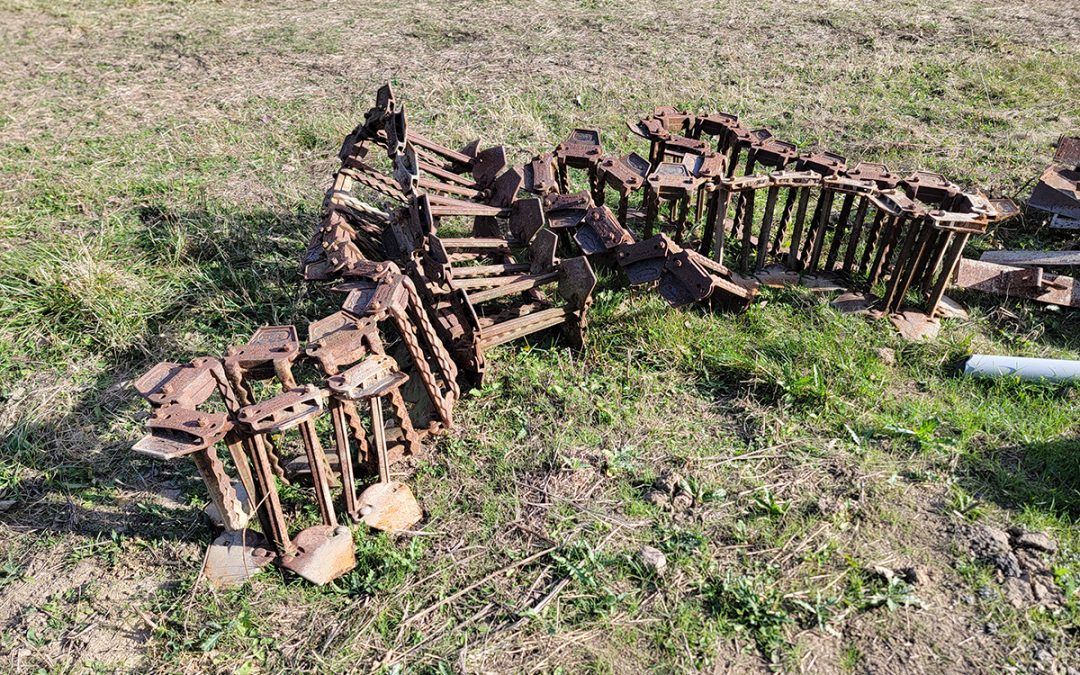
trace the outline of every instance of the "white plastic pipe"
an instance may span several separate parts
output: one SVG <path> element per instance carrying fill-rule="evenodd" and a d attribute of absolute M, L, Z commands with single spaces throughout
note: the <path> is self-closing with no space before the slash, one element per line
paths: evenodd
<path fill-rule="evenodd" d="M 1022 380 L 1033 381 L 1080 382 L 1080 361 L 975 354 L 971 356 L 965 364 L 964 376 L 989 378 L 1004 377 L 1017 377 Z"/>

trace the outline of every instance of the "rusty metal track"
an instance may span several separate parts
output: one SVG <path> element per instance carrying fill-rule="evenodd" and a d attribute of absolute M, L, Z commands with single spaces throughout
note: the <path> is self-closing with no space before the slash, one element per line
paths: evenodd
<path fill-rule="evenodd" d="M 697 303 L 716 310 L 739 311 L 749 307 L 762 284 L 796 282 L 882 293 L 861 304 L 905 323 L 933 322 L 954 269 L 969 286 L 988 285 L 1001 292 L 986 263 L 959 262 L 968 237 L 1017 212 L 1013 204 L 963 190 L 938 174 L 917 171 L 902 179 L 881 164 L 856 163 L 829 152 L 805 152 L 726 113 L 698 115 L 664 107 L 627 126 L 649 144 L 642 154 L 607 155 L 597 129 L 575 129 L 554 150 L 512 167 L 502 146 L 481 149 L 478 140 L 456 151 L 413 131 L 389 84 L 378 91 L 375 104 L 341 146 L 340 161 L 303 260 L 304 277 L 311 282 L 334 281 L 347 294 L 340 310 L 310 324 L 303 349 L 294 326 L 263 327 L 244 345 L 230 348 L 223 359 L 200 358 L 188 365 L 160 363 L 134 384 L 155 410 L 135 450 L 166 461 L 192 456 L 225 530 L 224 556 L 207 556 L 207 577 L 219 584 L 239 583 L 271 560 L 315 583 L 325 583 L 355 566 L 348 525 L 362 523 L 387 529 L 406 527 L 421 515 L 414 505 L 406 513 L 372 507 L 357 491 L 358 475 L 379 475 L 378 492 L 409 490 L 390 480 L 389 464 L 422 453 L 422 438 L 450 427 L 463 380 L 481 382 L 488 348 L 557 327 L 572 345 L 582 345 L 598 267 L 617 270 L 629 283 L 652 286 L 673 307 Z M 283 480 L 309 484 L 321 523 L 293 533 L 277 487 Z M 1068 283 L 1027 270 L 1008 268 L 1006 291 L 1040 299 L 1076 293 Z M 303 385 L 292 374 L 299 363 L 319 375 Z M 329 430 L 330 454 L 320 438 L 320 428 Z M 583 172 L 587 190 L 570 191 Z M 617 195 L 614 210 L 605 204 L 608 189 Z M 228 464 L 216 452 L 220 443 L 230 451 Z M 383 398 L 390 405 L 392 424 L 383 416 Z M 629 207 L 636 192 L 644 214 Z M 298 443 L 290 443 L 286 431 L 298 429 Z M 246 529 L 253 515 L 261 532 Z"/>

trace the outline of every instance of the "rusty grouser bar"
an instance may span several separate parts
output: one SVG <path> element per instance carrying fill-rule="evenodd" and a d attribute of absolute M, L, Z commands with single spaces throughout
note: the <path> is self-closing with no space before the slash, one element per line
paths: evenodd
<path fill-rule="evenodd" d="M 648 143 L 647 154 L 607 155 L 596 129 L 575 129 L 555 150 L 513 167 L 501 146 L 480 149 L 479 141 L 454 151 L 414 131 L 388 84 L 379 90 L 375 105 L 341 146 L 339 169 L 326 195 L 323 215 L 304 257 L 304 277 L 311 282 L 330 282 L 345 295 L 340 310 L 309 325 L 305 346 L 293 326 L 263 326 L 247 344 L 231 347 L 221 359 L 199 358 L 189 364 L 160 363 L 134 383 L 154 411 L 135 450 L 162 459 L 192 457 L 224 532 L 211 546 L 203 570 L 218 585 L 241 583 L 272 561 L 315 583 L 326 583 L 355 566 L 350 524 L 400 532 L 423 517 L 407 485 L 391 480 L 391 463 L 422 454 L 424 436 L 450 427 L 463 382 L 481 382 L 488 348 L 555 327 L 574 345 L 582 344 L 598 266 L 619 271 L 630 284 L 651 284 L 673 307 L 697 303 L 734 312 L 748 308 L 761 284 L 799 283 L 861 291 L 853 306 L 917 334 L 936 323 L 944 292 L 969 237 L 1016 213 L 1013 203 L 962 190 L 938 174 L 918 171 L 902 179 L 881 164 L 849 163 L 831 152 L 806 153 L 725 113 L 700 116 L 663 107 L 629 127 Z M 312 485 L 317 524 L 297 523 L 282 507 L 279 486 L 294 481 Z M 357 474 L 378 475 L 378 482 L 357 495 Z M 581 172 L 589 190 L 571 193 L 571 174 Z M 641 192 L 643 212 L 629 209 L 634 192 Z M 614 211 L 605 204 L 609 189 L 618 197 Z M 293 371 L 311 374 L 309 383 L 299 384 Z M 303 450 L 291 459 L 283 456 L 290 446 Z"/>

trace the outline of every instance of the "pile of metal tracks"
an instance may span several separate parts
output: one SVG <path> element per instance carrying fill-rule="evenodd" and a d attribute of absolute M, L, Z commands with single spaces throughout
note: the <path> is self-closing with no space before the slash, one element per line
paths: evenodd
<path fill-rule="evenodd" d="M 653 286 L 673 307 L 695 303 L 732 312 L 748 308 L 762 284 L 796 282 L 847 288 L 861 293 L 855 306 L 911 327 L 935 322 L 942 296 L 968 238 L 1016 212 L 1013 203 L 962 190 L 938 174 L 918 171 L 902 179 L 880 164 L 855 163 L 828 152 L 802 153 L 763 129 L 751 130 L 731 114 L 695 115 L 664 107 L 629 127 L 649 143 L 646 154 L 607 155 L 597 129 L 576 129 L 558 147 L 520 166 L 510 165 L 504 147 L 449 149 L 414 131 L 388 84 L 379 90 L 375 105 L 345 141 L 320 222 L 304 257 L 304 275 L 311 283 L 330 283 L 345 296 L 339 310 L 310 324 L 303 346 L 294 326 L 266 326 L 219 358 L 203 357 L 186 364 L 160 363 L 134 383 L 153 410 L 136 451 L 167 460 L 190 456 L 206 485 L 215 516 L 224 529 L 206 557 L 205 576 L 218 585 L 241 583 L 266 564 L 275 563 L 315 583 L 326 583 L 355 566 L 349 524 L 394 531 L 410 529 L 423 515 L 407 486 L 391 480 L 390 467 L 401 458 L 422 454 L 424 436 L 450 427 L 463 384 L 482 381 L 488 348 L 558 327 L 571 345 L 582 345 L 598 267 L 618 271 L 628 283 Z M 280 486 L 296 481 L 309 485 L 320 522 L 299 524 L 282 505 Z M 378 475 L 377 482 L 358 495 L 359 475 Z M 588 190 L 569 190 L 575 172 L 583 174 Z M 630 199 L 639 191 L 642 209 L 630 209 Z M 293 371 L 309 373 L 308 383 L 299 383 Z M 609 190 L 617 197 L 614 210 L 606 205 Z"/>

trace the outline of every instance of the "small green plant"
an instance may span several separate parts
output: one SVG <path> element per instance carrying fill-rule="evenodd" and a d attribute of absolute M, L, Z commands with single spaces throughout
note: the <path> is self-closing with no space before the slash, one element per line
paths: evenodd
<path fill-rule="evenodd" d="M 228 622 L 210 621 L 199 634 L 200 641 L 198 645 L 199 650 L 203 652 L 210 652 L 216 649 L 220 643 L 228 638 L 237 638 L 244 641 L 260 642 L 258 629 L 249 610 L 242 609 L 232 618 Z"/>
<path fill-rule="evenodd" d="M 720 487 L 714 487 L 707 484 L 695 477 L 691 476 L 682 479 L 680 483 L 680 488 L 685 492 L 693 497 L 695 503 L 700 504 L 711 502 L 720 501 L 727 497 L 727 491 Z"/>
<path fill-rule="evenodd" d="M 625 595 L 613 593 L 602 578 L 606 564 L 596 549 L 587 542 L 577 542 L 552 553 L 551 557 L 555 564 L 556 575 L 571 578 L 576 585 L 579 594 L 571 601 L 574 607 L 589 617 L 607 616 L 624 599 Z"/>
<path fill-rule="evenodd" d="M 892 576 L 886 579 L 864 569 L 853 559 L 848 559 L 848 563 L 853 569 L 849 575 L 846 595 L 848 604 L 861 611 L 885 606 L 890 612 L 904 606 L 925 607 L 924 603 L 914 595 L 913 587 L 898 577 Z"/>
<path fill-rule="evenodd" d="M 854 672 L 858 667 L 862 659 L 862 653 L 858 646 L 853 644 L 847 644 L 844 648 L 841 654 L 840 663 L 840 667 L 843 672 Z"/>
<path fill-rule="evenodd" d="M 766 488 L 759 493 L 753 496 L 752 503 L 755 508 L 764 514 L 770 517 L 780 517 L 787 513 L 791 504 L 778 501 L 773 493 Z"/>
<path fill-rule="evenodd" d="M 27 578 L 22 567 L 17 564 L 11 559 L 0 565 L 0 589 L 15 582 L 24 580 Z"/>
<path fill-rule="evenodd" d="M 612 477 L 622 474 L 634 474 L 635 462 L 637 450 L 633 445 L 625 445 L 612 450 L 604 450 L 603 454 L 605 459 L 605 473 L 608 477 Z"/>
<path fill-rule="evenodd" d="M 707 579 L 700 589 L 707 611 L 719 620 L 721 629 L 726 632 L 745 635 L 754 641 L 759 650 L 771 660 L 775 662 L 784 643 L 783 632 L 786 626 L 794 623 L 795 619 L 787 609 L 780 591 L 772 580 L 761 577 L 736 576 L 728 572 L 724 577 Z"/>
<path fill-rule="evenodd" d="M 879 591 L 868 596 L 863 604 L 863 608 L 885 607 L 891 612 L 902 606 L 925 607 L 924 603 L 913 594 L 913 587 L 898 578 L 894 577 L 889 579 Z"/>
<path fill-rule="evenodd" d="M 120 555 L 124 550 L 125 537 L 114 530 L 109 532 L 107 536 L 99 535 L 85 544 L 73 548 L 66 557 L 67 562 L 75 563 L 88 558 L 95 557 L 104 560 L 110 568 L 115 566 Z"/>
<path fill-rule="evenodd" d="M 810 373 L 801 375 L 793 376 L 788 373 L 783 377 L 777 379 L 777 385 L 783 393 L 781 398 L 785 402 L 794 404 L 798 406 L 806 406 L 817 405 L 828 406 L 830 392 L 822 377 L 817 364 L 812 364 Z"/>
<path fill-rule="evenodd" d="M 941 426 L 941 420 L 936 417 L 931 417 L 914 427 L 905 427 L 897 425 L 887 425 L 881 430 L 885 435 L 910 439 L 922 452 L 950 450 L 956 446 L 957 440 L 953 438 L 941 438 L 938 433 Z"/>
<path fill-rule="evenodd" d="M 978 501 L 969 493 L 958 485 L 954 484 L 950 486 L 950 505 L 953 511 L 958 515 L 968 520 L 974 521 L 980 518 L 983 514 L 982 509 Z"/>
<path fill-rule="evenodd" d="M 812 602 L 796 598 L 790 600 L 791 605 L 802 610 L 803 622 L 806 627 L 821 629 L 836 636 L 836 631 L 829 626 L 829 621 L 832 617 L 839 603 L 838 598 L 823 598 L 819 591 Z"/>
<path fill-rule="evenodd" d="M 421 538 L 412 538 L 404 549 L 396 546 L 393 539 L 384 533 L 370 534 L 360 528 L 355 531 L 355 536 L 357 565 L 353 570 L 334 583 L 334 587 L 350 596 L 373 595 L 390 591 L 403 584 L 410 574 L 416 571 L 418 562 L 423 555 L 424 547 Z"/>
<path fill-rule="evenodd" d="M 676 526 L 669 527 L 663 526 L 656 526 L 658 538 L 657 547 L 666 554 L 676 559 L 692 556 L 704 550 L 709 539 L 699 531 L 687 529 Z"/>

